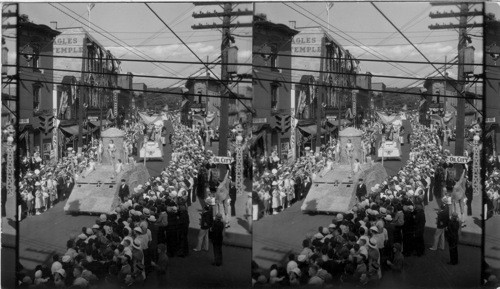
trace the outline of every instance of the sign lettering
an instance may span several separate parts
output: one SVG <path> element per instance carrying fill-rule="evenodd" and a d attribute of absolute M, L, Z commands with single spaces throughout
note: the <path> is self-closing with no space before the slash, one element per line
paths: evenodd
<path fill-rule="evenodd" d="M 486 118 L 486 123 L 495 123 L 496 122 L 496 118 L 494 117 L 490 117 L 492 118 Z"/>
<path fill-rule="evenodd" d="M 254 118 L 253 120 L 253 124 L 262 124 L 267 123 L 267 118 Z"/>
<path fill-rule="evenodd" d="M 228 165 L 232 163 L 233 162 L 233 158 L 231 157 L 213 156 L 210 162 L 213 164 L 224 164 Z"/>
<path fill-rule="evenodd" d="M 469 161 L 470 160 L 469 157 L 461 156 L 448 156 L 446 162 L 449 163 L 467 164 Z"/>

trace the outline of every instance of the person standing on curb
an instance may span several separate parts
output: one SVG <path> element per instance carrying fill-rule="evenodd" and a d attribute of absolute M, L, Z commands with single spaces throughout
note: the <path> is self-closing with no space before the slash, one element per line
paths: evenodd
<path fill-rule="evenodd" d="M 213 245 L 214 255 L 214 261 L 211 265 L 218 266 L 222 266 L 222 250 L 223 238 L 225 226 L 222 220 L 222 214 L 218 213 L 216 216 L 214 223 L 211 229 L 210 230 L 209 236 L 211 240 Z"/>

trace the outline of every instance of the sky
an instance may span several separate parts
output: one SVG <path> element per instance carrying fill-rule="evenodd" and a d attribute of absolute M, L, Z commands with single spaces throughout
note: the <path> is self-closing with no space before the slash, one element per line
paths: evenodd
<path fill-rule="evenodd" d="M 369 2 L 335 2 L 329 12 L 331 34 L 345 49 L 349 50 L 354 57 L 360 59 L 377 59 L 426 61 Z M 431 30 L 427 27 L 432 24 L 452 23 L 459 23 L 457 19 L 432 19 L 428 16 L 430 12 L 458 10 L 457 6 L 432 6 L 427 2 L 376 2 L 377 6 L 422 52 L 430 61 L 445 62 L 445 57 L 449 61 L 457 55 L 458 31 L 452 30 Z M 296 21 L 296 28 L 303 27 L 319 26 L 328 27 L 328 14 L 325 2 L 299 3 L 281 3 L 257 3 L 255 9 L 256 13 L 265 13 L 269 21 L 289 25 L 289 21 Z M 360 68 L 362 72 L 369 72 L 375 75 L 415 77 L 425 77 L 436 70 L 429 64 L 421 65 L 360 61 Z M 473 36 L 471 45 L 475 47 L 475 64 L 482 64 L 482 28 L 476 28 L 469 31 Z M 380 78 L 374 77 L 371 82 L 382 82 L 391 87 L 422 86 L 422 81 L 412 84 L 416 81 L 390 78 Z M 456 67 L 447 69 L 449 76 L 456 77 Z M 483 68 L 476 66 L 475 73 L 481 73 Z M 482 17 L 477 17 L 473 20 L 482 24 Z M 480 5 L 476 5 L 472 8 L 482 9 Z M 300 14 L 299 12 L 309 16 L 312 20 Z"/>
<path fill-rule="evenodd" d="M 56 21 L 59 28 L 66 27 L 84 27 L 102 45 L 111 51 L 113 55 L 119 59 L 141 59 L 156 60 L 199 61 L 196 57 L 188 50 L 148 8 L 144 3 L 95 3 L 90 14 L 91 30 L 85 26 L 88 22 L 88 3 L 21 3 L 19 9 L 20 14 L 27 14 L 32 23 L 50 25 L 50 21 Z M 220 5 L 202 6 L 195 6 L 191 3 L 150 3 L 151 8 L 174 30 L 203 61 L 214 61 L 220 54 L 221 32 L 217 30 L 194 30 L 190 27 L 195 24 L 222 23 L 219 18 L 197 19 L 192 18 L 193 12 L 221 10 Z M 169 80 L 138 77 L 143 75 L 187 77 L 196 72 L 204 74 L 205 70 L 203 64 L 157 64 L 142 62 L 122 62 L 122 73 L 130 72 L 134 74 L 134 82 L 144 82 L 149 87 L 158 87 L 162 88 L 179 85 L 179 80 Z M 232 31 L 237 35 L 235 44 L 238 48 L 238 59 L 240 63 L 251 63 L 251 28 L 237 28 Z M 252 21 L 252 16 L 243 16 L 234 21 L 242 23 L 248 23 Z M 251 68 L 241 66 L 237 73 L 250 73 Z M 236 9 L 252 9 L 252 5 L 238 4 Z M 212 69 L 216 75 L 220 76 L 220 65 Z M 62 12 L 63 11 L 84 23 L 83 24 Z M 101 32 L 105 35 L 99 35 L 97 31 Z"/>

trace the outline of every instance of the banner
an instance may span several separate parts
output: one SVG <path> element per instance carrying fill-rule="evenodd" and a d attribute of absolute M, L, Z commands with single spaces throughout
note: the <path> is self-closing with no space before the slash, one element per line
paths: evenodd
<path fill-rule="evenodd" d="M 228 165 L 232 163 L 234 158 L 230 157 L 215 156 L 209 161 L 213 164 L 224 164 Z"/>
<path fill-rule="evenodd" d="M 7 153 L 6 168 L 6 183 L 7 193 L 10 197 L 16 194 L 15 178 L 15 172 L 14 155 L 16 150 L 16 146 L 13 142 L 11 145 L 7 144 L 7 150 L 6 148 Z"/>
<path fill-rule="evenodd" d="M 377 111 L 376 112 L 380 119 L 382 123 L 386 124 L 386 125 L 390 124 L 396 120 L 400 119 L 400 116 L 398 116 L 394 115 L 390 116 L 385 113 Z"/>
<path fill-rule="evenodd" d="M 139 115 L 144 122 L 148 125 L 154 123 L 159 120 L 162 121 L 163 119 L 161 115 L 157 115 L 149 116 L 143 113 L 139 112 Z"/>
<path fill-rule="evenodd" d="M 473 147 L 473 160 L 472 175 L 472 179 L 473 195 L 476 196 L 480 195 L 481 189 L 482 191 L 481 178 L 481 166 L 480 162 L 481 146 L 480 144 L 475 144 Z"/>

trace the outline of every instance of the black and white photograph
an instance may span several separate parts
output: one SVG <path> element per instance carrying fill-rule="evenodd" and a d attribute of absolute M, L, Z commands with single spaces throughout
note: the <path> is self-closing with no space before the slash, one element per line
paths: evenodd
<path fill-rule="evenodd" d="M 2 42 L 1 193 L 0 288 L 288 288 L 500 288 L 500 101 L 500 2 L 494 1 L 212 1 L 40 1 L 24 2 L 2 1 Z"/>
<path fill-rule="evenodd" d="M 18 288 L 163 288 L 190 288 L 235 287 L 250 283 L 251 249 L 251 161 L 247 143 L 251 136 L 251 50 L 253 5 L 249 3 L 75 3 L 18 3 L 17 30 L 17 50 L 17 77 L 13 77 L 18 93 L 18 110 L 12 110 L 12 118 L 18 122 L 17 141 L 6 135 L 6 146 L 17 147 L 18 166 L 17 187 L 17 216 L 6 210 L 9 215 L 4 224 L 6 233 L 12 219 L 18 223 L 17 259 L 10 262 Z M 7 172 L 7 184 L 9 196 L 16 176 Z M 16 62 L 8 62 L 6 68 L 16 67 Z M 4 15 L 10 15 L 9 6 L 5 6 Z M 6 122 L 3 130 L 12 133 Z M 7 154 L 7 162 L 15 155 Z M 14 35 L 5 31 L 5 37 Z"/>
<path fill-rule="evenodd" d="M 255 161 L 254 170 L 254 220 L 252 255 L 252 281 L 255 285 L 285 287 L 301 285 L 350 288 L 367 287 L 392 288 L 472 288 L 480 286 L 482 230 L 481 167 L 483 107 L 482 99 L 483 83 L 483 4 L 417 2 L 279 2 L 281 3 L 255 3 L 253 55 Z"/>

